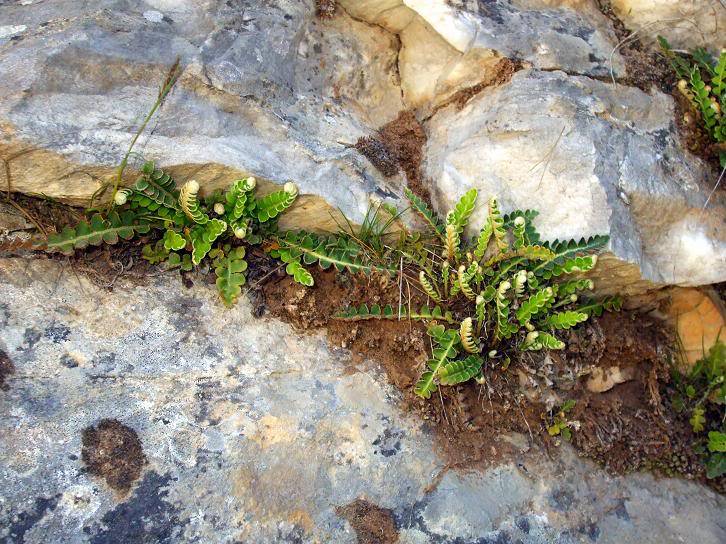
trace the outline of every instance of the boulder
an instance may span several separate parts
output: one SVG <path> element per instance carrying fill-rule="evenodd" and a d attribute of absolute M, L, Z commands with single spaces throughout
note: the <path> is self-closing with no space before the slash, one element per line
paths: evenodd
<path fill-rule="evenodd" d="M 597 234 L 609 234 L 611 252 L 622 263 L 637 264 L 637 268 L 618 265 L 617 274 L 602 270 L 607 287 L 621 290 L 636 284 L 639 269 L 644 279 L 655 284 L 698 285 L 726 280 L 726 199 L 723 192 L 715 192 L 705 209 L 706 200 L 715 181 L 714 170 L 681 149 L 674 126 L 672 98 L 658 92 L 649 95 L 637 89 L 554 72 L 524 70 L 517 73 L 508 84 L 485 90 L 460 110 L 453 105 L 443 109 L 425 124 L 428 136 L 424 170 L 433 182 L 432 197 L 436 208 L 447 211 L 466 190 L 476 186 L 483 200 L 496 195 L 504 212 L 532 207 L 542 212 L 535 222 L 545 238 L 575 238 Z M 485 206 L 480 207 L 471 220 L 471 232 L 481 227 L 486 216 Z M 647 287 L 638 283 L 637 291 Z"/>
<path fill-rule="evenodd" d="M 721 0 L 612 0 L 611 5 L 617 15 L 629 29 L 637 33 L 641 38 L 647 37 L 654 41 L 657 35 L 664 35 L 675 48 L 694 49 L 698 47 L 704 47 L 717 54 L 722 48 L 726 47 L 726 7 Z"/>

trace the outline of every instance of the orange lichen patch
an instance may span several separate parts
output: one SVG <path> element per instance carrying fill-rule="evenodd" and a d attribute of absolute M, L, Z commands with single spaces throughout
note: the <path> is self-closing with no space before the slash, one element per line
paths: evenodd
<path fill-rule="evenodd" d="M 689 367 L 709 351 L 719 338 L 726 341 L 726 313 L 721 303 L 713 293 L 693 288 L 675 288 L 671 294 L 671 302 L 666 311 L 674 323 L 681 344 L 683 355 L 683 363 Z"/>

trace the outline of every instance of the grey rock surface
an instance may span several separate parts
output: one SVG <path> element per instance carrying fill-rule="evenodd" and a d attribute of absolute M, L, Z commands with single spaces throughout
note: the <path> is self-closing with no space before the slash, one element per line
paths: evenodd
<path fill-rule="evenodd" d="M 400 409 L 399 396 L 373 362 L 352 371 L 346 352 L 330 348 L 322 335 L 300 336 L 282 322 L 253 318 L 246 300 L 229 312 L 220 305 L 213 289 L 202 281 L 185 290 L 177 277 L 160 276 L 143 288 L 118 280 L 112 292 L 98 288 L 59 261 L 0 259 L 0 347 L 16 367 L 0 396 L 0 541 L 10 543 L 233 543 L 356 543 L 352 527 L 335 510 L 360 497 L 391 511 L 402 543 L 562 542 L 722 543 L 726 538 L 726 499 L 692 483 L 639 474 L 614 479 L 563 448 L 551 461 L 535 450 L 491 470 L 448 471 L 433 444 L 432 430 Z M 105 418 L 115 418 L 138 433 L 148 463 L 128 494 L 114 492 L 100 478 L 90 475 L 81 458 L 81 431 Z"/>
<path fill-rule="evenodd" d="M 437 182 L 432 192 L 437 208 L 449 210 L 462 193 L 474 186 L 485 199 L 495 194 L 504 210 L 535 208 L 541 212 L 536 222 L 546 238 L 575 238 L 597 234 L 610 234 L 612 252 L 621 260 L 637 264 L 644 278 L 655 283 L 694 285 L 726 281 L 726 201 L 723 192 L 715 192 L 704 210 L 711 188 L 705 182 L 712 170 L 680 149 L 674 126 L 673 100 L 660 93 L 647 94 L 639 90 L 557 72 L 520 71 L 505 85 L 485 90 L 459 111 L 452 106 L 441 111 L 427 123 L 426 173 Z M 478 230 L 486 216 L 486 206 L 481 206 L 470 224 Z"/>

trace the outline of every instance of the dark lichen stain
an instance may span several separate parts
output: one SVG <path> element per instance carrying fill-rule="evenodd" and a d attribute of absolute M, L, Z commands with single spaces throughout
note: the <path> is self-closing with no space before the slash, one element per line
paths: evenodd
<path fill-rule="evenodd" d="M 15 369 L 14 365 L 7 354 L 2 350 L 0 350 L 0 390 L 6 391 L 8 388 L 6 381 L 10 374 L 14 373 Z"/>
<path fill-rule="evenodd" d="M 379 453 L 386 458 L 397 454 L 401 449 L 401 443 L 400 439 L 404 436 L 404 431 L 392 431 L 389 429 L 385 429 L 384 433 L 375 439 L 372 444 L 378 448 L 373 453 Z"/>
<path fill-rule="evenodd" d="M 75 368 L 79 366 L 78 363 L 74 357 L 67 353 L 61 356 L 60 360 L 60 364 L 68 368 Z"/>
<path fill-rule="evenodd" d="M 59 343 L 67 340 L 70 335 L 71 331 L 66 325 L 59 323 L 52 323 L 44 332 L 44 337 L 51 339 L 55 343 Z"/>
<path fill-rule="evenodd" d="M 571 508 L 574 502 L 574 495 L 571 490 L 563 488 L 558 488 L 552 492 L 549 502 L 552 507 L 562 512 L 567 511 Z"/>
<path fill-rule="evenodd" d="M 399 536 L 391 510 L 382 508 L 364 499 L 359 498 L 345 506 L 336 508 L 336 513 L 347 520 L 356 532 L 358 544 L 393 544 L 398 542 Z"/>
<path fill-rule="evenodd" d="M 518 529 L 524 533 L 528 534 L 530 530 L 530 523 L 526 516 L 521 516 L 515 521 L 515 525 L 516 525 Z"/>
<path fill-rule="evenodd" d="M 615 509 L 614 512 L 617 518 L 626 521 L 630 522 L 631 518 L 625 504 L 625 501 L 621 499 L 618 505 Z"/>
<path fill-rule="evenodd" d="M 84 429 L 82 436 L 82 459 L 89 473 L 103 478 L 110 487 L 117 491 L 126 492 L 139 477 L 146 460 L 141 443 L 135 431 L 114 419 L 103 419 L 96 426 Z"/>
<path fill-rule="evenodd" d="M 179 517 L 177 508 L 167 500 L 168 492 L 166 488 L 171 480 L 169 475 L 162 476 L 152 470 L 144 476 L 129 500 L 120 504 L 102 517 L 102 526 L 85 527 L 84 532 L 91 535 L 90 544 L 149 543 L 159 544 L 177 542 L 184 526 Z"/>
<path fill-rule="evenodd" d="M 600 529 L 595 523 L 591 523 L 581 526 L 578 530 L 579 533 L 588 537 L 591 542 L 596 542 L 600 535 Z"/>
<path fill-rule="evenodd" d="M 10 544 L 25 542 L 25 533 L 36 525 L 48 512 L 52 512 L 56 507 L 59 501 L 61 495 L 59 494 L 50 498 L 39 497 L 35 499 L 35 503 L 32 509 L 22 512 L 16 516 L 8 526 L 8 532 L 5 538 L 0 538 L 1 542 Z"/>
<path fill-rule="evenodd" d="M 25 347 L 17 347 L 18 351 L 23 351 L 23 349 L 31 349 L 40 341 L 41 337 L 40 333 L 37 329 L 33 328 L 26 328 L 23 335 L 23 343 Z"/>

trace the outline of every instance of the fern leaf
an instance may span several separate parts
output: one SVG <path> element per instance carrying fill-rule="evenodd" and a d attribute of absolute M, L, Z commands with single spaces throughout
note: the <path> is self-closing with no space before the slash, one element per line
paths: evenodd
<path fill-rule="evenodd" d="M 234 305 L 241 293 L 241 286 L 245 284 L 246 280 L 245 273 L 247 269 L 247 263 L 244 259 L 245 251 L 243 247 L 236 247 L 223 259 L 215 269 L 215 273 L 217 277 L 216 284 L 221 298 L 226 306 L 230 307 Z"/>
<path fill-rule="evenodd" d="M 489 203 L 489 217 L 491 221 L 492 234 L 499 252 L 506 252 L 508 249 L 508 243 L 506 237 L 506 230 L 504 227 L 504 221 L 501 215 L 496 198 L 492 197 Z"/>
<path fill-rule="evenodd" d="M 712 80 L 711 79 L 712 92 L 714 96 L 723 98 L 726 93 L 726 49 L 720 53 L 720 55 L 717 63 L 714 68 Z M 722 115 L 726 113 L 722 111 Z"/>
<path fill-rule="evenodd" d="M 156 169 L 153 162 L 149 161 L 144 164 L 142 168 L 142 174 L 137 180 L 133 187 L 137 191 L 156 203 L 172 209 L 178 209 L 177 200 L 178 195 L 175 186 L 174 180 L 166 173 L 159 169 Z"/>
<path fill-rule="evenodd" d="M 426 276 L 426 274 L 422 269 L 419 273 L 419 281 L 425 293 L 433 300 L 439 303 L 441 302 L 441 298 L 438 289 L 435 284 L 430 281 Z"/>
<path fill-rule="evenodd" d="M 571 328 L 587 320 L 588 318 L 588 314 L 583 312 L 575 311 L 566 311 L 549 315 L 546 319 L 541 322 L 541 326 L 561 330 Z"/>
<path fill-rule="evenodd" d="M 509 322 L 509 314 L 510 302 L 506 296 L 507 291 L 511 288 L 511 282 L 504 280 L 497 289 L 495 297 L 496 311 L 495 342 L 503 338 L 509 338 L 517 330 Z"/>
<path fill-rule="evenodd" d="M 557 284 L 557 289 L 558 297 L 562 299 L 566 298 L 580 291 L 587 290 L 592 290 L 594 287 L 594 282 L 589 279 L 579 279 L 577 280 L 571 280 Z"/>
<path fill-rule="evenodd" d="M 540 214 L 535 210 L 528 209 L 526 210 L 516 210 L 508 214 L 504 215 L 503 220 L 505 229 L 514 228 L 514 223 L 518 217 L 522 217 L 525 221 L 524 236 L 526 245 L 536 245 L 540 243 L 541 237 L 534 226 L 533 221 Z"/>
<path fill-rule="evenodd" d="M 460 238 L 455 225 L 451 224 L 447 224 L 445 228 L 445 245 L 443 257 L 449 261 L 459 261 L 459 252 Z"/>
<path fill-rule="evenodd" d="M 454 385 L 465 382 L 477 375 L 480 371 L 483 363 L 483 359 L 475 355 L 471 355 L 462 360 L 453 361 L 443 365 L 439 372 L 439 382 L 443 385 Z"/>
<path fill-rule="evenodd" d="M 609 296 L 599 300 L 586 301 L 585 305 L 578 307 L 576 311 L 584 313 L 590 316 L 600 317 L 604 311 L 615 312 L 620 311 L 622 304 L 622 299 L 617 296 Z"/>
<path fill-rule="evenodd" d="M 250 177 L 235 181 L 231 186 L 225 195 L 225 199 L 227 203 L 228 215 L 229 222 L 239 221 L 249 211 L 253 200 L 252 192 L 256 186 L 256 181 L 254 177 Z"/>
<path fill-rule="evenodd" d="M 487 251 L 490 240 L 492 236 L 493 232 L 492 222 L 490 217 L 487 217 L 484 225 L 480 232 L 478 237 L 476 246 L 474 250 L 474 255 L 479 259 L 481 259 Z"/>
<path fill-rule="evenodd" d="M 520 350 L 525 351 L 538 351 L 542 349 L 546 349 L 559 350 L 564 349 L 565 345 L 564 343 L 552 335 L 544 332 L 533 331 L 533 332 L 528 333 L 526 339 L 520 347 Z"/>
<path fill-rule="evenodd" d="M 455 323 L 451 312 L 442 310 L 441 306 L 436 306 L 432 309 L 427 306 L 423 306 L 418 310 L 413 309 L 409 311 L 406 307 L 401 306 L 397 312 L 391 305 L 386 305 L 382 308 L 378 305 L 372 305 L 369 310 L 367 305 L 363 304 L 358 307 L 350 306 L 344 309 L 333 316 L 333 319 L 348 321 L 357 321 L 373 319 L 404 319 L 438 321 L 444 321 L 450 323 Z"/>
<path fill-rule="evenodd" d="M 195 223 L 199 225 L 204 225 L 210 221 L 209 217 L 201 208 L 198 197 L 198 193 L 200 188 L 199 184 L 194 180 L 190 180 L 183 185 L 179 195 L 179 204 L 185 215 Z"/>
<path fill-rule="evenodd" d="M 462 293 L 470 300 L 475 300 L 476 296 L 475 292 L 473 290 L 469 284 L 469 278 L 466 273 L 466 268 L 463 264 L 457 269 L 458 283 L 459 287 Z"/>
<path fill-rule="evenodd" d="M 198 266 L 211 249 L 212 244 L 220 235 L 226 231 L 227 225 L 225 221 L 218 219 L 212 219 L 204 224 L 198 224 L 190 230 L 190 236 L 192 244 L 192 263 Z"/>
<path fill-rule="evenodd" d="M 479 347 L 473 336 L 473 323 L 471 317 L 467 317 L 461 322 L 459 332 L 462 347 L 469 353 L 479 353 Z"/>
<path fill-rule="evenodd" d="M 174 231 L 175 230 L 168 229 L 165 233 L 162 239 L 163 243 L 165 249 L 172 251 L 181 250 L 186 246 L 186 239 L 180 234 Z"/>
<path fill-rule="evenodd" d="M 437 388 L 436 378 L 439 372 L 445 364 L 458 355 L 458 353 L 455 347 L 458 341 L 458 334 L 456 330 L 448 329 L 441 325 L 433 325 L 428 328 L 428 333 L 437 345 L 433 351 L 432 357 L 427 363 L 428 369 L 421 377 L 414 388 L 414 392 L 421 397 L 428 399 Z"/>
<path fill-rule="evenodd" d="M 699 108 L 705 126 L 711 133 L 716 123 L 716 113 L 712 106 L 709 93 L 703 80 L 702 80 L 698 66 L 693 66 L 690 75 L 690 83 L 691 89 L 694 95 L 694 100 Z"/>
<path fill-rule="evenodd" d="M 472 188 L 463 195 L 447 216 L 447 225 L 453 225 L 456 229 L 457 233 L 462 233 L 475 207 L 477 196 L 477 190 Z"/>
<path fill-rule="evenodd" d="M 411 204 L 412 208 L 421 216 L 442 240 L 444 239 L 444 227 L 439 219 L 434 212 L 430 210 L 425 202 L 417 196 L 407 187 L 404 190 L 404 194 Z"/>
<path fill-rule="evenodd" d="M 310 287 L 314 285 L 314 279 L 311 273 L 307 270 L 297 261 L 293 261 L 288 263 L 285 269 L 287 274 L 293 277 L 294 281 L 303 285 Z"/>
<path fill-rule="evenodd" d="M 564 241 L 555 240 L 554 242 L 545 244 L 545 246 L 553 252 L 553 256 L 535 266 L 532 270 L 536 275 L 548 279 L 554 275 L 561 275 L 563 272 L 563 263 L 576 257 L 587 253 L 591 253 L 600 249 L 607 244 L 609 240 L 609 236 L 596 235 L 586 239 L 582 238 L 579 242 L 574 240 Z M 581 262 L 581 265 L 586 266 L 587 263 Z M 554 269 L 559 273 L 552 273 Z"/>
<path fill-rule="evenodd" d="M 58 234 L 49 235 L 46 248 L 50 252 L 60 252 L 67 255 L 72 255 L 75 249 L 82 249 L 90 245 L 98 246 L 104 243 L 113 245 L 118 242 L 119 238 L 126 240 L 132 239 L 137 233 L 142 234 L 148 233 L 152 225 L 140 221 L 132 211 L 128 210 L 119 215 L 116 211 L 110 212 L 106 218 L 99 214 L 93 215 L 89 221 L 82 221 L 74 228 L 66 227 Z"/>
<path fill-rule="evenodd" d="M 550 287 L 541 289 L 530 296 L 527 301 L 523 302 L 516 313 L 516 317 L 520 324 L 523 325 L 529 321 L 534 316 L 546 307 L 547 303 L 553 300 L 554 296 L 554 290 Z"/>
<path fill-rule="evenodd" d="M 286 183 L 283 190 L 271 193 L 257 201 L 256 210 L 258 222 L 263 223 L 274 218 L 287 209 L 293 204 L 298 195 L 298 190 L 295 184 L 291 183 Z"/>
<path fill-rule="evenodd" d="M 518 249 L 526 245 L 525 233 L 526 221 L 524 217 L 518 216 L 513 222 L 513 229 L 512 231 L 514 239 L 514 247 Z"/>

